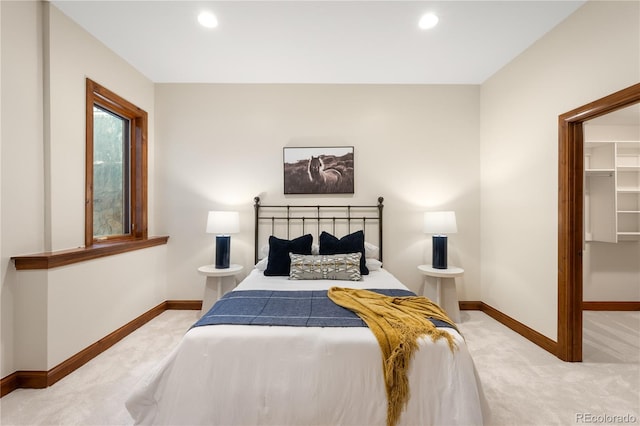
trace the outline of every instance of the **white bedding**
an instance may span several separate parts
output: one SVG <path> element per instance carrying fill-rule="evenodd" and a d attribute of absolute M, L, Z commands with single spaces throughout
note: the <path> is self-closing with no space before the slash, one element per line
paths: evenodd
<path fill-rule="evenodd" d="M 137 424 L 176 425 L 381 425 L 386 425 L 386 397 L 380 351 L 377 341 L 368 328 L 315 328 L 270 326 L 217 325 L 194 328 L 188 331 L 181 342 L 161 364 L 138 384 L 125 404 Z M 411 397 L 398 425 L 480 425 L 487 420 L 488 411 L 479 379 L 463 338 L 454 330 L 448 329 L 455 338 L 459 349 L 452 354 L 443 338 L 436 343 L 422 339 L 409 371 Z M 318 290 L 336 286 L 363 288 L 407 288 L 383 269 L 371 272 L 362 282 L 316 280 L 304 281 L 289 280 L 285 277 L 264 277 L 261 271 L 254 270 L 234 291 L 261 289 L 286 290 Z"/>

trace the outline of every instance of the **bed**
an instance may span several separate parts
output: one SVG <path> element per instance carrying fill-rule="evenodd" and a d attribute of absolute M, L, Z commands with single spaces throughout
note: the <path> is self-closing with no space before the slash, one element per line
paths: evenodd
<path fill-rule="evenodd" d="M 187 425 L 387 425 L 387 399 L 379 344 L 369 328 L 360 326 L 273 326 L 219 323 L 215 325 L 193 326 L 186 334 L 178 346 L 136 386 L 125 404 L 136 424 Z M 382 197 L 374 206 L 264 206 L 255 198 L 255 258 L 257 266 L 225 299 L 262 292 L 277 294 L 325 292 L 332 287 L 366 289 L 381 292 L 409 290 L 382 266 Z M 444 328 L 458 347 L 453 353 L 445 340 L 418 339 L 419 348 L 411 362 L 408 373 L 410 397 L 396 424 L 401 425 L 480 425 L 487 421 L 489 412 L 475 368 L 462 336 L 453 328 Z M 279 231 L 282 241 L 294 241 L 310 231 L 315 242 L 328 235 L 342 241 L 355 234 L 366 235 L 367 247 L 353 262 L 363 259 L 370 270 L 359 279 L 296 279 L 283 275 L 266 275 Z M 222 308 L 224 300 L 220 300 L 209 313 Z"/>

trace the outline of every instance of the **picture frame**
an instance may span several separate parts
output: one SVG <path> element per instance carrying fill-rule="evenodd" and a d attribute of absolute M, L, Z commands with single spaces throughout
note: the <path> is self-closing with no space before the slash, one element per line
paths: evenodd
<path fill-rule="evenodd" d="M 284 194 L 354 194 L 354 146 L 340 146 L 338 147 L 283 147 Z"/>

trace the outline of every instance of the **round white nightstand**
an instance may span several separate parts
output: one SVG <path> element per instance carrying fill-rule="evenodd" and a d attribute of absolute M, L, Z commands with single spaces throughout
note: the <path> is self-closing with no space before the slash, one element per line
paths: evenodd
<path fill-rule="evenodd" d="M 231 264 L 229 268 L 219 269 L 215 268 L 215 265 L 206 265 L 198 268 L 199 274 L 207 276 L 201 312 L 201 316 L 205 314 L 222 295 L 223 277 L 233 277 L 243 270 L 243 265 Z"/>
<path fill-rule="evenodd" d="M 460 322 L 459 305 L 455 285 L 455 278 L 464 275 L 464 269 L 456 266 L 450 266 L 446 269 L 441 269 L 433 268 L 432 265 L 419 265 L 418 270 L 426 277 L 436 277 L 436 303 L 443 308 L 454 322 Z M 451 278 L 450 282 L 453 282 L 453 296 L 448 300 L 442 295 L 442 278 Z M 421 293 L 424 294 L 424 281 L 421 288 Z"/>

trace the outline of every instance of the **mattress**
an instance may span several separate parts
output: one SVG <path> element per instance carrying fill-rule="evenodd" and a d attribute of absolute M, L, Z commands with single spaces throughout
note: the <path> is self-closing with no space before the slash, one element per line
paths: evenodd
<path fill-rule="evenodd" d="M 184 425 L 386 425 L 387 404 L 380 349 L 374 336 L 367 327 L 307 327 L 216 325 L 191 328 L 176 348 L 138 384 L 125 403 L 136 424 Z M 409 371 L 410 399 L 397 425 L 481 425 L 487 420 L 489 413 L 476 370 L 463 338 L 456 330 L 448 328 L 459 348 L 452 353 L 444 339 L 433 342 L 429 339 L 420 339 L 420 348 L 413 359 Z M 286 277 L 266 277 L 255 268 L 234 291 L 267 289 L 274 290 L 323 290 L 335 286 L 375 289 L 407 288 L 385 269 L 373 271 L 361 281 L 290 280 Z"/>

